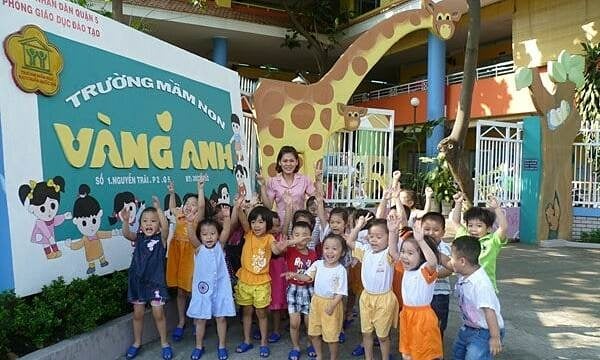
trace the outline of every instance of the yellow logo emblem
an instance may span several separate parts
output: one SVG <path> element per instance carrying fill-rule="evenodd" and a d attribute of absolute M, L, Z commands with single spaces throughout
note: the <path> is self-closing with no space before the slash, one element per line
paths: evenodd
<path fill-rule="evenodd" d="M 59 89 L 59 74 L 62 70 L 63 66 L 63 59 L 58 49 L 48 41 L 44 32 L 38 27 L 34 25 L 27 25 L 20 31 L 12 34 L 5 39 L 4 44 L 6 53 L 13 66 L 12 73 L 17 86 L 26 92 L 39 92 L 45 95 L 50 96 L 56 94 Z"/>

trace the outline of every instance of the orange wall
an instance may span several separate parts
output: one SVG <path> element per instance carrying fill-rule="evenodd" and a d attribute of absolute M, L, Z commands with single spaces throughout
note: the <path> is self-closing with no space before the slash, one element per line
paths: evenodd
<path fill-rule="evenodd" d="M 471 117 L 475 119 L 480 118 L 490 118 L 533 113 L 535 109 L 527 89 L 516 91 L 514 80 L 514 73 L 492 78 L 477 80 L 474 87 L 471 111 Z M 417 122 L 424 122 L 426 118 L 427 100 L 426 91 L 421 91 L 354 104 L 357 106 L 390 109 L 395 111 L 395 125 L 399 126 L 413 123 L 413 109 L 409 102 L 412 97 L 418 97 L 421 101 L 416 113 Z M 454 84 L 446 87 L 447 118 L 451 120 L 455 119 L 459 101 L 462 84 Z"/>

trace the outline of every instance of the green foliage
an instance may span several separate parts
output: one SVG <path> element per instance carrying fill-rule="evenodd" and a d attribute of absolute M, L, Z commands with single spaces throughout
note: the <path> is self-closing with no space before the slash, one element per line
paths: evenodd
<path fill-rule="evenodd" d="M 428 186 L 432 188 L 436 201 L 441 204 L 442 201 L 450 202 L 453 196 L 458 190 L 451 172 L 445 157 L 443 153 L 439 153 L 437 157 L 421 157 L 420 160 L 423 163 L 428 164 L 429 170 L 426 175 L 426 182 Z"/>
<path fill-rule="evenodd" d="M 129 307 L 126 300 L 127 286 L 128 282 L 126 270 L 102 277 L 92 276 L 86 279 L 76 279 L 67 285 L 63 279 L 59 278 L 43 288 L 41 293 L 25 298 L 16 297 L 13 292 L 0 293 L 0 352 L 0 359 L 7 358 L 9 352 L 19 356 L 50 345 L 78 334 L 89 331 L 107 321 L 123 315 L 129 312 Z"/>
<path fill-rule="evenodd" d="M 576 96 L 577 102 L 577 107 L 584 123 L 592 123 L 600 120 L 600 44 L 582 43 L 585 55 L 584 83 L 582 87 L 578 89 Z"/>
<path fill-rule="evenodd" d="M 588 232 L 582 232 L 581 235 L 581 242 L 594 243 L 600 243 L 600 229 L 596 229 Z"/>

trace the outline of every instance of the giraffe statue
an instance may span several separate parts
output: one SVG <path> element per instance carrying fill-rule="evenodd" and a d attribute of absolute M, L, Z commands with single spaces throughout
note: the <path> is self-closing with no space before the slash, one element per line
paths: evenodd
<path fill-rule="evenodd" d="M 360 117 L 366 113 L 366 109 L 345 105 L 364 77 L 369 71 L 397 41 L 411 32 L 427 28 L 446 41 L 454 35 L 455 24 L 467 9 L 465 0 L 443 0 L 436 3 L 430 0 L 422 2 L 422 9 L 408 10 L 394 15 L 371 28 L 354 41 L 333 66 L 317 83 L 308 85 L 265 79 L 261 79 L 254 96 L 254 101 L 262 167 L 267 170 L 269 176 L 275 176 L 276 157 L 280 147 L 287 145 L 294 146 L 300 153 L 304 163 L 303 174 L 310 176 L 314 176 L 314 165 L 323 158 L 329 135 L 343 129 L 352 131 L 357 129 L 360 123 Z"/>

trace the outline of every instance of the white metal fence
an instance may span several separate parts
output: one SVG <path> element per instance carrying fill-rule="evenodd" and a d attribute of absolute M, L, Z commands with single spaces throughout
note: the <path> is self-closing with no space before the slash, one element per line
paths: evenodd
<path fill-rule="evenodd" d="M 584 125 L 580 131 L 580 141 L 574 143 L 573 156 L 573 188 L 572 192 L 573 200 L 573 206 L 591 207 L 600 208 L 600 177 L 599 173 L 600 167 L 600 132 L 597 121 L 590 125 Z"/>
<path fill-rule="evenodd" d="M 491 194 L 497 197 L 503 206 L 518 206 L 520 201 L 521 181 L 522 135 L 522 123 L 513 123 L 489 121 L 477 121 L 475 164 L 475 178 L 474 205 L 485 203 L 487 195 Z"/>
<path fill-rule="evenodd" d="M 323 179 L 326 203 L 360 207 L 372 206 L 378 204 L 383 199 L 383 189 L 388 185 L 392 170 L 393 129 L 360 129 L 353 132 L 342 131 L 331 135 L 328 142 L 328 150 L 324 157 Z"/>
<path fill-rule="evenodd" d="M 427 90 L 427 80 L 420 80 L 417 81 L 390 87 L 376 90 L 366 93 L 357 94 L 352 97 L 350 103 L 356 103 L 393 96 L 400 94 Z M 510 61 L 487 66 L 476 69 L 476 80 L 508 74 L 514 72 L 514 62 Z M 446 75 L 446 85 L 462 83 L 464 75 L 462 72 Z"/>

